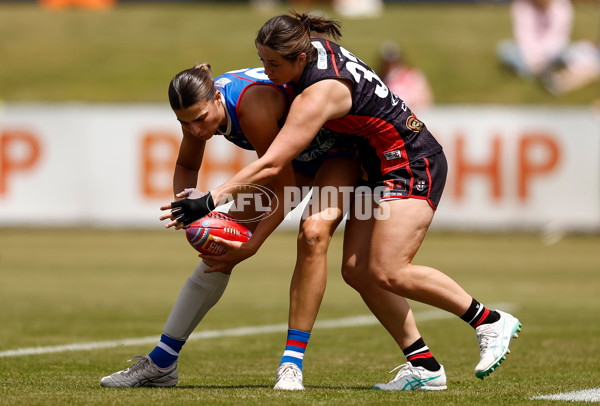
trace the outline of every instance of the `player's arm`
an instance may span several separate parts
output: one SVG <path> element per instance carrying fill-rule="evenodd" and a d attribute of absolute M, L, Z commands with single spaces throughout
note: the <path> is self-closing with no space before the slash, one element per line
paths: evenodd
<path fill-rule="evenodd" d="M 183 129 L 183 137 L 180 146 L 173 177 L 173 189 L 175 195 L 187 188 L 195 188 L 197 184 L 198 174 L 200 169 L 205 148 L 206 141 L 198 139 Z M 180 198 L 175 197 L 177 201 Z"/>
<path fill-rule="evenodd" d="M 215 203 L 224 198 L 224 191 L 231 192 L 233 184 L 246 184 L 250 183 L 263 184 L 270 182 L 283 171 L 286 166 L 296 156 L 305 149 L 326 121 L 344 116 L 349 112 L 352 106 L 351 85 L 345 81 L 332 79 L 320 81 L 310 86 L 295 98 L 291 106 L 284 126 L 261 158 L 248 165 L 235 175 L 225 184 L 210 192 Z"/>
<path fill-rule="evenodd" d="M 264 155 L 279 132 L 278 122 L 283 118 L 287 110 L 287 103 L 284 95 L 274 87 L 263 85 L 257 85 L 249 88 L 245 93 L 238 106 L 240 125 L 246 137 L 254 148 L 259 158 Z M 255 254 L 266 239 L 277 227 L 285 216 L 283 203 L 285 186 L 294 186 L 295 184 L 293 168 L 291 162 L 286 165 L 278 176 L 274 177 L 270 183 L 273 187 L 273 191 L 277 198 L 272 200 L 271 212 L 260 221 L 250 240 L 246 243 L 234 242 L 225 242 L 220 239 L 214 240 L 228 247 L 226 254 L 214 258 L 215 265 L 210 271 L 218 270 L 219 263 L 237 263 Z"/>
<path fill-rule="evenodd" d="M 166 226 L 180 228 L 189 220 L 204 216 L 218 205 L 225 202 L 228 197 L 236 198 L 242 190 L 234 185 L 249 184 L 265 184 L 270 182 L 284 170 L 286 164 L 290 163 L 294 157 L 304 150 L 326 121 L 344 116 L 349 112 L 352 106 L 351 85 L 347 80 L 328 79 L 313 84 L 302 93 L 296 97 L 292 104 L 284 126 L 268 149 L 264 156 L 245 167 L 227 182 L 199 199 L 185 199 L 178 203 L 161 206 L 161 210 L 172 210 L 170 215 L 163 215 L 161 219 L 172 219 Z"/>

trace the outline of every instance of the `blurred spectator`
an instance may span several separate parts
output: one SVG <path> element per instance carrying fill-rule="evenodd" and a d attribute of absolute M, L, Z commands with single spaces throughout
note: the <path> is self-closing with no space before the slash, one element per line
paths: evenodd
<path fill-rule="evenodd" d="M 498 55 L 502 63 L 517 73 L 520 77 L 541 77 L 549 71 L 559 59 L 562 53 L 569 44 L 573 17 L 573 7 L 570 0 L 513 0 L 511 4 L 511 12 L 514 40 L 505 40 L 498 45 Z"/>
<path fill-rule="evenodd" d="M 380 66 L 378 74 L 391 91 L 400 97 L 407 105 L 412 110 L 417 112 L 432 105 L 433 103 L 433 93 L 425 74 L 420 70 L 407 63 L 402 51 L 396 43 L 391 41 L 384 41 L 380 47 Z"/>
<path fill-rule="evenodd" d="M 347 18 L 368 18 L 380 16 L 384 7 L 383 0 L 288 0 L 288 1 L 292 7 L 305 7 L 312 6 L 316 4 L 331 4 L 335 12 L 340 15 Z M 272 0 L 251 0 L 254 2 L 274 1 Z"/>
<path fill-rule="evenodd" d="M 347 18 L 355 18 L 376 17 L 380 15 L 383 10 L 383 0 L 334 0 L 333 3 L 335 12 Z"/>
<path fill-rule="evenodd" d="M 544 85 L 548 91 L 554 94 L 561 94 L 575 90 L 600 79 L 600 48 L 590 40 L 580 40 L 569 45 L 562 55 L 560 65 L 554 70 L 548 73 L 544 79 Z"/>

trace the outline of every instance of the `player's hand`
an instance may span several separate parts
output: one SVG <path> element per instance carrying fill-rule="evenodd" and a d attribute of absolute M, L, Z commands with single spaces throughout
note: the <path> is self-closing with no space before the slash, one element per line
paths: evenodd
<path fill-rule="evenodd" d="M 177 200 L 179 200 L 185 198 L 194 199 L 198 199 L 206 195 L 207 193 L 201 191 L 195 188 L 187 188 L 182 192 L 181 192 L 176 195 Z"/>
<path fill-rule="evenodd" d="M 161 216 L 159 220 L 172 220 L 164 226 L 167 228 L 173 227 L 177 230 L 181 229 L 189 225 L 199 218 L 203 217 L 214 209 L 215 205 L 210 192 L 204 193 L 192 188 L 189 188 L 177 194 L 176 198 L 181 199 L 159 207 L 162 211 L 171 210 L 170 212 Z"/>
<path fill-rule="evenodd" d="M 225 269 L 229 269 L 239 263 L 255 254 L 257 250 L 252 247 L 251 240 L 247 242 L 225 240 L 225 239 L 219 237 L 213 236 L 213 241 L 227 248 L 224 254 L 218 256 L 201 254 L 199 256 L 204 259 L 209 261 L 211 265 L 211 268 L 205 271 L 206 273 L 222 271 Z"/>

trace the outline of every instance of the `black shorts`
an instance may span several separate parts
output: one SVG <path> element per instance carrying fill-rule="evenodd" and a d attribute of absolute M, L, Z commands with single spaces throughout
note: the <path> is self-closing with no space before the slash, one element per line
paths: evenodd
<path fill-rule="evenodd" d="M 393 170 L 374 182 L 369 182 L 369 186 L 377 191 L 380 201 L 411 198 L 426 200 L 433 209 L 436 210 L 442 195 L 446 181 L 447 171 L 447 162 L 443 151 L 436 154 L 416 160 L 401 168 Z"/>
<path fill-rule="evenodd" d="M 353 140 L 350 136 L 340 135 L 341 136 L 336 136 L 336 138 L 330 147 L 324 152 L 312 159 L 308 160 L 293 159 L 292 163 L 294 170 L 304 174 L 312 178 L 314 178 L 321 165 L 325 160 L 333 158 L 343 158 L 354 159 L 357 153 L 356 146 Z"/>

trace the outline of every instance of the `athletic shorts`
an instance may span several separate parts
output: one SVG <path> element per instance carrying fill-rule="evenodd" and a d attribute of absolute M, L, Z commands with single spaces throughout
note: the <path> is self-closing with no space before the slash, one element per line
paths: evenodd
<path fill-rule="evenodd" d="M 326 151 L 314 158 L 309 160 L 304 160 L 294 159 L 292 163 L 294 170 L 304 174 L 310 177 L 314 178 L 322 163 L 326 160 L 332 158 L 347 158 L 351 159 L 355 158 L 357 149 L 352 137 L 345 135 L 336 136 L 335 142 Z"/>
<path fill-rule="evenodd" d="M 369 187 L 373 189 L 381 201 L 412 198 L 426 200 L 433 209 L 436 210 L 442 195 L 446 181 L 447 171 L 447 162 L 443 151 L 438 153 L 412 162 L 408 165 L 391 171 L 378 180 L 368 182 Z"/>

